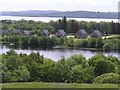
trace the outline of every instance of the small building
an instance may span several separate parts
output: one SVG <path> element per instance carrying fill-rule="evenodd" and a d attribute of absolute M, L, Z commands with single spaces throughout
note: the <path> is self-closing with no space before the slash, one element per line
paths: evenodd
<path fill-rule="evenodd" d="M 49 36 L 50 34 L 48 30 L 46 29 L 45 29 L 40 32 L 42 36 Z"/>
<path fill-rule="evenodd" d="M 25 29 L 22 33 L 22 35 L 27 36 L 29 36 L 30 35 L 30 31 L 26 30 Z"/>
<path fill-rule="evenodd" d="M 0 30 L 0 35 L 4 34 L 8 34 L 9 32 L 9 30 Z"/>
<path fill-rule="evenodd" d="M 87 32 L 83 29 L 80 29 L 75 35 L 76 38 L 87 38 L 88 36 Z"/>
<path fill-rule="evenodd" d="M 66 34 L 67 33 L 63 30 L 58 30 L 56 33 L 57 38 L 58 37 L 65 36 Z"/>
<path fill-rule="evenodd" d="M 91 34 L 91 37 L 94 38 L 101 38 L 102 37 L 102 33 L 98 30 L 94 30 Z"/>
<path fill-rule="evenodd" d="M 14 34 L 22 34 L 21 30 L 12 30 L 11 33 Z"/>

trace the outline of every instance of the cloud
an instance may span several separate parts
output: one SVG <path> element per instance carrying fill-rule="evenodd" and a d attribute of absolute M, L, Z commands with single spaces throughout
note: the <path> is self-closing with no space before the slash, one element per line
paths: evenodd
<path fill-rule="evenodd" d="M 30 9 L 35 10 L 55 10 L 70 11 L 82 10 L 97 11 L 117 11 L 118 6 L 117 5 L 117 4 L 119 0 L 0 0 L 0 11 L 13 11 L 28 10 L 32 10 Z"/>

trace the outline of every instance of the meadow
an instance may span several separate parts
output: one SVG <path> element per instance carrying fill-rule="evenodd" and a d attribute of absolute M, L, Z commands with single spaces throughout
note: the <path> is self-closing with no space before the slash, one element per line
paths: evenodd
<path fill-rule="evenodd" d="M 104 88 L 108 89 L 106 88 L 112 89 L 113 88 L 117 90 L 118 86 L 117 84 L 87 84 L 73 83 L 49 83 L 43 82 L 45 83 L 41 82 L 29 82 L 25 83 L 8 83 L 2 84 L 2 88 L 97 88 L 106 89 Z"/>

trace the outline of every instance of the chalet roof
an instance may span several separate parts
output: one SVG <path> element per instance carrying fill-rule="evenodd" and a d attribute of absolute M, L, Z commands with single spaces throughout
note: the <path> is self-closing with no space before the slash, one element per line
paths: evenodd
<path fill-rule="evenodd" d="M 13 31 L 11 32 L 17 34 L 22 32 L 19 30 L 11 30 Z"/>
<path fill-rule="evenodd" d="M 27 35 L 31 34 L 30 33 L 30 31 L 24 30 L 23 32 Z"/>
<path fill-rule="evenodd" d="M 64 30 L 58 30 L 60 34 L 61 33 L 63 36 L 67 34 L 66 33 Z"/>
<path fill-rule="evenodd" d="M 87 35 L 87 32 L 83 29 L 81 29 L 77 32 L 80 32 L 85 35 Z"/>
<path fill-rule="evenodd" d="M 0 30 L 0 34 L 5 34 L 9 32 L 9 30 Z"/>
<path fill-rule="evenodd" d="M 44 28 L 43 33 L 47 35 L 49 34 L 49 31 L 46 29 L 45 30 Z"/>
<path fill-rule="evenodd" d="M 102 35 L 102 33 L 98 30 L 94 30 L 93 33 L 94 33 L 99 37 L 103 36 Z"/>

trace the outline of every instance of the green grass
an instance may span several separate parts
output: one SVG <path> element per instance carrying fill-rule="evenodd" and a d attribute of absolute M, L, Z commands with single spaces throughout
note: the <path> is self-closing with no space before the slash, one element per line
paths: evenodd
<path fill-rule="evenodd" d="M 118 88 L 118 85 L 116 84 L 82 84 L 70 83 L 66 84 L 68 83 L 49 83 L 35 82 L 29 82 L 27 83 L 10 83 L 2 84 L 2 88 Z"/>

